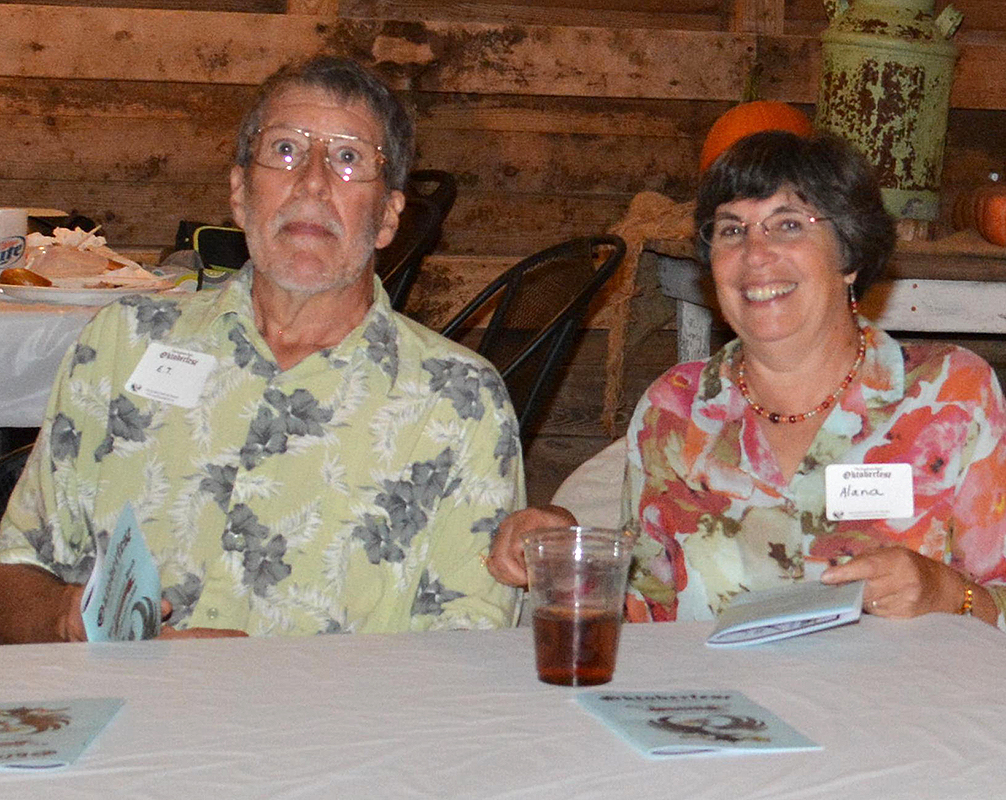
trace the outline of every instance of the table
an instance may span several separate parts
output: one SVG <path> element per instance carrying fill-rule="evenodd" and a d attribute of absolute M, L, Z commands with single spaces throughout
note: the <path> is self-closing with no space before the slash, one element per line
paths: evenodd
<path fill-rule="evenodd" d="M 975 239 L 977 233 L 963 232 L 936 243 L 900 243 L 890 264 L 885 278 L 870 289 L 860 303 L 862 313 L 887 331 L 1006 334 L 1006 250 Z M 702 359 L 710 354 L 710 332 L 716 303 L 706 271 L 694 260 L 691 241 L 654 239 L 645 241 L 639 268 L 657 270 L 662 293 L 676 301 L 678 328 L 678 361 Z"/>
<path fill-rule="evenodd" d="M 747 649 L 713 650 L 703 645 L 711 623 L 668 623 L 625 626 L 617 674 L 608 690 L 737 689 L 777 714 L 825 748 L 815 752 L 652 761 L 643 758 L 572 702 L 577 689 L 544 685 L 534 678 L 530 630 L 161 642 L 108 645 L 37 645 L 0 647 L 5 701 L 114 695 L 127 703 L 75 764 L 59 772 L 0 774 L 0 797 L 22 800 L 108 798 L 267 798 L 274 800 L 329 798 L 643 798 L 717 800 L 725 798 L 967 800 L 998 796 L 1006 779 L 1006 636 L 974 619 L 947 615 L 931 615 L 902 623 L 867 616 L 859 624 Z"/>
<path fill-rule="evenodd" d="M 36 428 L 41 425 L 53 381 L 63 355 L 76 340 L 82 328 L 98 311 L 100 307 L 16 302 L 0 294 L 0 362 L 5 368 L 5 378 L 0 384 L 0 427 Z M 195 273 L 181 264 L 147 267 L 159 276 L 168 278 L 190 291 L 194 290 Z M 157 264 L 161 258 L 160 250 L 147 247 L 127 247 L 118 248 L 119 253 L 145 265 Z M 3 438 L 0 430 L 0 447 Z M 37 216 L 52 216 L 48 213 Z"/>
<path fill-rule="evenodd" d="M 83 327 L 97 312 L 98 307 L 20 303 L 0 298 L 0 361 L 4 366 L 4 378 L 0 383 L 0 427 L 39 427 L 42 422 L 51 387 L 60 361 L 70 346 L 74 343 Z"/>

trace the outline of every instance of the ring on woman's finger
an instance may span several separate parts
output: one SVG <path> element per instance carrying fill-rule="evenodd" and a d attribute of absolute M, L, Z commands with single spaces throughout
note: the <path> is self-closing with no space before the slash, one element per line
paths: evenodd
<path fill-rule="evenodd" d="M 876 599 L 872 599 L 870 603 L 871 609 L 875 611 L 878 606 L 878 603 Z"/>

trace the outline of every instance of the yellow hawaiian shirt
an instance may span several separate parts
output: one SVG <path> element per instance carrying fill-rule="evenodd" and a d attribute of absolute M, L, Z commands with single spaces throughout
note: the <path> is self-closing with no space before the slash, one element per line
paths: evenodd
<path fill-rule="evenodd" d="M 524 505 L 523 467 L 516 420 L 501 377 L 486 360 L 391 310 L 386 293 L 375 278 L 375 301 L 362 323 L 341 342 L 282 372 L 255 327 L 250 295 L 253 272 L 249 265 L 221 290 L 173 298 L 137 295 L 125 297 L 100 311 L 65 358 L 52 393 L 40 437 L 0 527 L 0 562 L 35 564 L 70 582 L 86 583 L 94 561 L 95 539 L 113 530 L 124 505 L 130 501 L 160 573 L 163 596 L 172 603 L 172 625 L 241 629 L 253 635 L 504 627 L 513 623 L 516 593 L 494 581 L 480 561 L 501 518 Z M 148 399 L 127 389 L 128 380 L 151 342 L 211 355 L 216 359 L 194 408 Z"/>

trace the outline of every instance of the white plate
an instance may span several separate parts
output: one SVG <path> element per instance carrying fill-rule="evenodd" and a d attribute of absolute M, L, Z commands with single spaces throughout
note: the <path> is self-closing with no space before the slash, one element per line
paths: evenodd
<path fill-rule="evenodd" d="M 59 304 L 95 306 L 104 305 L 118 298 L 131 294 L 157 292 L 165 287 L 151 288 L 72 288 L 31 286 L 0 284 L 0 292 L 13 300 Z"/>

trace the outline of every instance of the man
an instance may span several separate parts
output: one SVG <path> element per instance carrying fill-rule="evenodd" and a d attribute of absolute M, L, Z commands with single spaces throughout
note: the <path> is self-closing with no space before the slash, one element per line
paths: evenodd
<path fill-rule="evenodd" d="M 225 288 L 177 299 L 131 296 L 100 311 L 62 365 L 38 443 L 0 527 L 0 639 L 7 641 L 81 640 L 85 636 L 78 605 L 93 563 L 95 538 L 113 529 L 124 504 L 131 503 L 160 573 L 168 635 L 299 634 L 489 627 L 512 624 L 515 596 L 489 576 L 482 562 L 498 520 L 523 504 L 523 470 L 515 419 L 501 379 L 486 361 L 392 311 L 373 269 L 374 250 L 387 245 L 396 233 L 412 146 L 412 121 L 386 87 L 351 61 L 321 56 L 282 69 L 264 84 L 238 135 L 237 163 L 231 170 L 231 205 L 235 219 L 245 230 L 252 260 Z"/>

